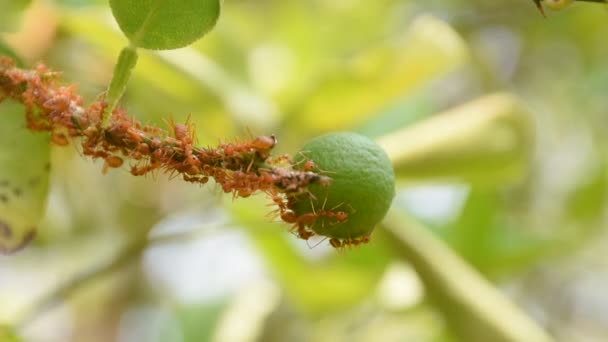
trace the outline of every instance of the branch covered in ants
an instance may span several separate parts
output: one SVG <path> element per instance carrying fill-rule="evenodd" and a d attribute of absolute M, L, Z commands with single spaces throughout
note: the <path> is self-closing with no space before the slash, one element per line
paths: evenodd
<path fill-rule="evenodd" d="M 271 151 L 277 143 L 274 136 L 261 136 L 237 142 L 223 143 L 215 147 L 196 147 L 196 138 L 192 124 L 188 120 L 185 124 L 169 121 L 169 130 L 143 124 L 128 115 L 123 108 L 112 111 L 108 126 L 102 124 L 104 111 L 108 105 L 102 96 L 86 107 L 75 86 L 63 86 L 58 83 L 60 73 L 54 72 L 42 64 L 31 70 L 18 69 L 10 58 L 0 57 L 0 102 L 9 98 L 24 104 L 27 125 L 30 130 L 50 132 L 52 142 L 57 145 L 66 145 L 74 138 L 80 138 L 82 153 L 95 159 L 100 158 L 105 161 L 103 171 L 122 166 L 125 160 L 132 162 L 130 172 L 137 177 L 158 170 L 174 175 L 178 175 L 188 182 L 206 184 L 211 177 L 227 193 L 231 193 L 236 197 L 248 197 L 257 192 L 263 192 L 271 197 L 282 219 L 289 223 L 296 223 L 297 219 L 291 210 L 290 204 L 296 196 L 308 194 L 307 187 L 315 182 L 326 186 L 332 180 L 305 167 L 296 169 L 289 156 L 271 157 Z"/>

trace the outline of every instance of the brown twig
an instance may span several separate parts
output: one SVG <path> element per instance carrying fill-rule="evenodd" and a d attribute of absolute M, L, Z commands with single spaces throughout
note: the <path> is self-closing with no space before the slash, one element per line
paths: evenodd
<path fill-rule="evenodd" d="M 121 108 L 112 111 L 108 126 L 102 124 L 102 115 L 107 106 L 102 96 L 85 108 L 83 99 L 77 94 L 75 86 L 63 86 L 58 83 L 60 73 L 54 72 L 42 64 L 31 70 L 18 69 L 12 60 L 6 57 L 0 57 L 0 101 L 9 98 L 25 104 L 28 129 L 50 132 L 53 144 L 66 145 L 75 138 L 79 138 L 83 154 L 95 158 L 100 158 L 105 161 L 103 169 L 104 174 L 110 168 L 121 167 L 126 159 L 132 163 L 130 171 L 133 175 L 140 176 L 158 170 L 174 175 L 178 175 L 188 182 L 206 184 L 211 177 L 227 193 L 231 193 L 236 197 L 248 197 L 257 192 L 266 193 L 277 207 L 277 213 L 285 222 L 298 225 L 306 238 L 312 233 L 304 229 L 291 210 L 291 205 L 297 197 L 308 194 L 307 186 L 316 183 L 327 185 L 331 182 L 329 177 L 304 169 L 295 169 L 289 156 L 271 157 L 271 151 L 277 144 L 273 135 L 246 139 L 238 142 L 223 143 L 213 148 L 196 146 L 196 139 L 192 123 L 188 120 L 183 124 L 170 121 L 168 131 L 153 126 L 145 125 L 131 117 Z"/>

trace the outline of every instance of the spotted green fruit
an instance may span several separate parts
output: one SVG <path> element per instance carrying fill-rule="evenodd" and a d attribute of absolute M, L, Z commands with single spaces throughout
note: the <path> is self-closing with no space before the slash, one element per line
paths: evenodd
<path fill-rule="evenodd" d="M 340 221 L 328 216 L 319 215 L 310 228 L 319 235 L 340 239 L 353 239 L 368 236 L 385 215 L 391 204 L 395 194 L 395 179 L 392 166 L 384 150 L 367 137 L 358 134 L 345 132 L 328 134 L 313 139 L 303 146 L 295 158 L 296 165 L 303 167 L 307 161 L 313 161 L 314 171 L 332 178 L 331 185 L 314 184 L 308 188 L 314 199 L 304 195 L 294 206 L 294 212 L 299 216 L 309 213 L 334 212 L 344 211 L 348 214 L 346 220 Z"/>

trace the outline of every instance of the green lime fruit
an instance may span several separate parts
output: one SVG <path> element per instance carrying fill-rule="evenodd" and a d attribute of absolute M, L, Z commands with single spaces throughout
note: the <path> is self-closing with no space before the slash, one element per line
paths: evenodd
<path fill-rule="evenodd" d="M 316 218 L 309 228 L 319 235 L 346 240 L 368 237 L 378 223 L 382 220 L 389 208 L 395 195 L 395 176 L 390 160 L 382 148 L 369 138 L 353 133 L 344 132 L 327 134 L 313 139 L 303 146 L 294 159 L 296 168 L 310 170 L 331 178 L 331 184 L 312 184 L 308 189 L 311 195 L 300 196 L 293 206 L 294 213 L 299 216 L 314 213 Z M 347 218 L 342 217 L 345 212 Z"/>

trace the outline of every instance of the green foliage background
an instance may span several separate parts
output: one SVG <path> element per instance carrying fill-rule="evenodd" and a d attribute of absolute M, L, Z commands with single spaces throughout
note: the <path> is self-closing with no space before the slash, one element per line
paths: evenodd
<path fill-rule="evenodd" d="M 141 121 L 162 125 L 171 116 L 181 122 L 192 116 L 201 146 L 255 134 L 277 134 L 279 153 L 294 153 L 308 138 L 333 130 L 352 130 L 383 141 L 384 135 L 433 121 L 421 135 L 406 134 L 393 149 L 410 152 L 426 136 L 434 143 L 397 161 L 399 180 L 394 210 L 409 215 L 408 222 L 441 239 L 559 341 L 603 341 L 608 339 L 606 200 L 606 142 L 608 106 L 608 10 L 602 5 L 581 4 L 543 19 L 530 1 L 456 0 L 339 0 L 331 1 L 225 0 L 218 24 L 205 38 L 182 50 L 155 52 L 142 50 L 122 104 Z M 269 210 L 263 198 L 234 201 L 212 185 L 200 188 L 160 174 L 154 177 L 131 177 L 125 168 L 101 175 L 101 164 L 82 158 L 74 147 L 52 147 L 50 193 L 47 210 L 34 245 L 22 253 L 0 259 L 0 338 L 16 339 L 6 326 L 15 326 L 20 339 L 30 341 L 458 341 L 463 332 L 480 327 L 477 320 L 452 321 L 467 310 L 432 299 L 436 286 L 399 254 L 395 236 L 380 228 L 370 244 L 339 255 L 322 243 L 312 249 L 287 232 L 286 226 L 263 215 Z M 109 84 L 116 56 L 127 43 L 113 19 L 107 1 L 34 1 L 23 14 L 20 32 L 3 35 L 4 44 L 19 54 L 28 66 L 40 60 L 63 72 L 65 81 L 77 83 L 86 99 L 95 99 Z M 498 124 L 463 125 L 474 128 L 454 138 L 469 116 L 437 122 L 438 114 L 497 91 L 521 99 Z M 43 311 L 35 304 L 53 289 L 81 272 L 106 264 L 131 241 L 147 240 L 140 232 L 152 229 L 151 242 L 140 259 L 139 254 L 89 281 L 48 310 L 32 316 L 25 313 Z M 489 146 L 504 133 L 518 143 L 497 156 Z"/>

